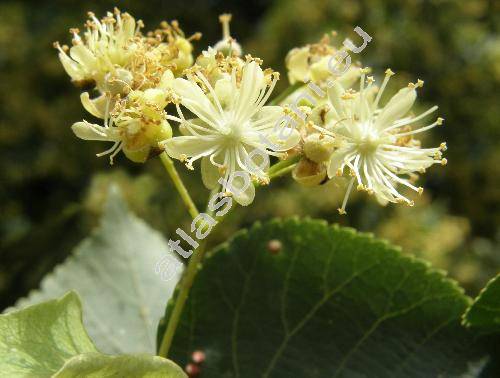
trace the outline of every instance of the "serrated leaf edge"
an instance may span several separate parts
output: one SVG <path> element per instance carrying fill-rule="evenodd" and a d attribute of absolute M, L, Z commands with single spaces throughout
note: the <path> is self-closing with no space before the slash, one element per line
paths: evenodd
<path fill-rule="evenodd" d="M 488 289 L 496 280 L 500 279 L 500 273 L 498 273 L 495 277 L 491 278 L 487 283 L 480 291 L 477 296 L 473 299 L 462 316 L 461 323 L 463 326 L 469 328 L 473 327 L 473 325 L 467 319 L 468 315 L 476 303 L 478 303 L 480 299 L 481 299 L 483 295 Z"/>

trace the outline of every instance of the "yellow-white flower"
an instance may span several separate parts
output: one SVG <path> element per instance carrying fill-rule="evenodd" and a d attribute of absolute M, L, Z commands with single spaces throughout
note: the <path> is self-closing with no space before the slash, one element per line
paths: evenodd
<path fill-rule="evenodd" d="M 126 67 L 130 62 L 137 47 L 137 41 L 135 37 L 140 35 L 141 22 L 136 22 L 134 18 L 127 13 L 121 13 L 116 8 L 114 14 L 109 12 L 102 20 L 98 20 L 93 13 L 89 12 L 90 19 L 86 24 L 86 30 L 81 38 L 77 29 L 72 29 L 73 39 L 73 46 L 69 49 L 65 46 L 61 47 L 58 43 L 54 44 L 59 50 L 59 57 L 64 68 L 73 81 L 79 83 L 94 82 L 101 91 L 109 90 L 105 84 L 109 74 L 114 77 L 117 69 Z M 132 80 L 132 75 L 121 72 L 117 76 L 120 80 L 127 79 Z"/>
<path fill-rule="evenodd" d="M 358 189 L 375 195 L 381 203 L 395 202 L 413 205 L 413 202 L 398 191 L 398 185 L 402 185 L 422 194 L 423 188 L 414 186 L 412 182 L 418 172 L 423 172 L 427 168 L 436 163 L 446 164 L 446 159 L 442 158 L 442 151 L 446 149 L 445 142 L 436 148 L 421 148 L 419 140 L 412 139 L 414 135 L 424 132 L 442 123 L 443 119 L 439 118 L 431 124 L 418 128 L 412 128 L 413 124 L 435 111 L 437 106 L 432 107 L 418 116 L 408 115 L 416 99 L 416 89 L 424 84 L 419 80 L 416 85 L 411 83 L 393 96 L 384 107 L 379 108 L 379 101 L 393 71 L 388 70 L 378 94 L 372 89 L 373 78 L 366 79 L 366 70 L 362 70 L 359 92 L 344 89 L 337 81 L 327 92 L 331 106 L 328 116 L 328 123 L 324 128 L 316 127 L 319 131 L 338 139 L 339 146 L 331 156 L 327 169 L 329 177 L 341 176 L 347 167 L 351 176 L 346 194 L 339 212 L 344 215 L 348 199 L 355 183 Z"/>
<path fill-rule="evenodd" d="M 167 97 L 165 91 L 160 89 L 148 89 L 144 91 L 131 91 L 125 100 L 117 100 L 111 112 L 110 108 L 111 100 L 101 97 L 104 109 L 104 115 L 101 111 L 89 97 L 87 93 L 82 94 L 82 102 L 87 110 L 95 116 L 104 119 L 104 126 L 83 121 L 73 124 L 72 129 L 76 136 L 81 139 L 114 142 L 110 149 L 96 155 L 99 157 L 110 154 L 110 161 L 112 165 L 114 157 L 122 150 L 129 159 L 135 162 L 144 162 L 148 157 L 152 148 L 157 147 L 158 142 L 171 137 L 172 131 L 165 114 L 164 109 L 167 103 Z"/>
<path fill-rule="evenodd" d="M 280 156 L 282 152 L 294 147 L 299 141 L 299 132 L 282 123 L 284 111 L 278 106 L 264 106 L 270 95 L 278 78 L 276 73 L 267 74 L 263 72 L 258 63 L 254 60 L 245 63 L 240 72 L 234 69 L 212 85 L 199 70 L 187 76 L 189 80 L 179 78 L 174 80 L 173 89 L 183 105 L 199 118 L 187 121 L 178 105 L 180 128 L 184 135 L 167 140 L 164 144 L 165 149 L 170 156 L 185 162 L 191 170 L 193 162 L 202 158 L 201 170 L 204 184 L 211 189 L 216 187 L 221 176 L 227 182 L 235 172 L 243 172 L 253 178 L 268 182 L 267 171 L 269 164 L 269 155 Z M 243 205 L 247 205 L 252 202 L 255 194 L 253 185 L 246 185 L 246 190 L 242 193 L 236 193 L 223 185 L 223 189 L 231 193 L 237 202 Z"/>
<path fill-rule="evenodd" d="M 342 80 L 348 87 L 354 83 L 359 77 L 359 70 L 355 65 L 351 65 L 349 68 L 345 69 L 344 64 L 338 54 L 345 49 L 345 47 L 337 48 L 332 45 L 330 37 L 326 34 L 319 42 L 300 47 L 294 48 L 289 51 L 285 59 L 289 82 L 292 84 L 311 81 L 318 84 L 330 79 Z M 342 71 L 337 74 L 330 66 Z"/>

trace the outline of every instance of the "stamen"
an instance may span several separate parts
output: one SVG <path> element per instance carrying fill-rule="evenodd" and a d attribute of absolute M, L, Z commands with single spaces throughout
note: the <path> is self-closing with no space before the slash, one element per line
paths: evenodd
<path fill-rule="evenodd" d="M 378 104 L 383 93 L 390 78 L 390 77 L 394 75 L 394 73 L 389 67 L 385 72 L 385 76 L 383 82 L 379 91 L 373 104 L 373 109 L 377 109 Z"/>
<path fill-rule="evenodd" d="M 355 179 L 356 178 L 351 178 L 351 179 L 347 188 L 346 193 L 343 200 L 341 208 L 338 209 L 339 214 L 341 215 L 345 215 L 347 214 L 345 210 L 346 208 L 347 202 L 349 198 Z"/>
<path fill-rule="evenodd" d="M 232 14 L 223 14 L 219 16 L 219 20 L 222 25 L 223 31 L 223 40 L 229 39 L 231 37 L 230 34 L 230 27 L 229 27 L 231 19 L 232 19 Z"/>
<path fill-rule="evenodd" d="M 423 118 L 432 113 L 438 109 L 438 106 L 434 106 L 422 113 L 420 115 L 401 122 L 397 121 L 391 126 L 387 127 L 384 131 L 388 131 L 392 129 L 401 127 L 415 122 Z"/>
<path fill-rule="evenodd" d="M 433 124 L 417 129 L 407 132 L 402 133 L 394 134 L 395 137 L 399 137 L 411 135 L 423 132 L 433 128 L 437 126 L 442 125 L 444 119 L 439 117 Z"/>

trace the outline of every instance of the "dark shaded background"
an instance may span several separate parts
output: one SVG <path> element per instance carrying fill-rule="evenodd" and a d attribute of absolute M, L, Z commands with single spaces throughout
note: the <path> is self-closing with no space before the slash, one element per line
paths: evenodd
<path fill-rule="evenodd" d="M 336 211 L 344 190 L 333 185 L 306 190 L 287 178 L 259 191 L 256 202 L 249 208 L 237 210 L 215 237 L 215 241 L 222 241 L 235 230 L 256 220 L 275 216 L 308 215 L 346 224 L 387 238 L 440 267 L 446 269 L 472 293 L 500 269 L 499 199 L 500 195 L 500 85 L 500 2 L 487 0 L 381 1 L 300 0 L 254 1 L 172 1 L 1 1 L 0 10 L 0 308 L 7 306 L 36 286 L 42 276 L 68 255 L 73 247 L 96 224 L 109 181 L 118 182 L 134 211 L 155 227 L 167 233 L 188 220 L 158 161 L 136 166 L 121 156 L 111 169 L 106 158 L 96 159 L 94 154 L 105 149 L 103 144 L 78 141 L 69 129 L 71 124 L 87 116 L 80 105 L 77 89 L 73 88 L 58 60 L 52 41 L 69 42 L 68 28 L 83 25 L 88 9 L 100 16 L 115 6 L 145 21 L 146 29 L 153 29 L 163 19 L 178 19 L 187 35 L 200 30 L 204 37 L 197 45 L 197 52 L 220 39 L 219 13 L 233 12 L 232 34 L 242 43 L 245 51 L 264 59 L 265 64 L 283 73 L 284 57 L 291 48 L 319 39 L 325 31 L 338 30 L 340 44 L 345 37 L 356 38 L 352 30 L 358 24 L 374 38 L 359 58 L 379 74 L 389 67 L 398 72 L 393 81 L 403 85 L 420 77 L 426 83 L 419 99 L 422 107 L 438 104 L 446 126 L 435 130 L 423 143 L 434 144 L 447 140 L 449 166 L 432 168 L 423 179 L 427 192 L 412 209 L 392 205 L 383 209 L 362 195 L 353 199 L 347 217 L 339 217 Z M 199 178 L 178 167 L 192 186 L 201 186 Z M 201 187 L 194 192 L 201 205 L 207 193 Z M 279 90 L 287 87 L 286 75 L 282 75 Z"/>

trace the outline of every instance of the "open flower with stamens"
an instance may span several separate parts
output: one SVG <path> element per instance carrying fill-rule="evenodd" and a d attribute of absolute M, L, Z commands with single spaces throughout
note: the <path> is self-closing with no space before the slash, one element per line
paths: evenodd
<path fill-rule="evenodd" d="M 111 99 L 107 100 L 105 107 L 104 126 L 83 121 L 73 124 L 72 129 L 76 136 L 82 139 L 113 142 L 112 147 L 96 155 L 99 157 L 110 154 L 110 163 L 113 164 L 114 157 L 121 151 L 131 160 L 135 162 L 144 162 L 149 156 L 153 148 L 158 150 L 158 142 L 169 138 L 173 135 L 171 128 L 166 118 L 165 107 L 167 103 L 167 97 L 164 91 L 160 89 L 148 89 L 144 91 L 133 91 L 124 99 L 114 101 L 114 108 L 110 110 Z M 96 116 L 100 114 L 97 108 L 92 108 L 93 104 L 87 100 L 86 109 Z"/>
<path fill-rule="evenodd" d="M 215 188 L 220 178 L 224 179 L 223 188 L 227 193 L 233 195 L 236 201 L 244 206 L 252 202 L 255 194 L 253 185 L 237 184 L 241 190 L 235 191 L 228 184 L 236 171 L 262 182 L 268 182 L 269 155 L 280 156 L 299 142 L 299 132 L 287 126 L 282 108 L 278 106 L 264 106 L 270 95 L 278 78 L 277 73 L 262 70 L 256 60 L 250 59 L 240 67 L 235 67 L 212 86 L 200 70 L 194 70 L 187 75 L 188 79 L 174 79 L 173 89 L 180 99 L 180 103 L 199 118 L 187 121 L 178 105 L 179 118 L 169 116 L 182 124 L 180 128 L 184 135 L 167 140 L 164 144 L 165 149 L 170 156 L 185 162 L 188 168 L 193 169 L 193 162 L 201 158 L 202 175 L 204 184 L 210 189 Z"/>
<path fill-rule="evenodd" d="M 329 124 L 323 128 L 318 127 L 318 131 L 338 139 L 340 146 L 332 154 L 327 169 L 329 177 L 342 176 L 346 168 L 351 176 L 343 202 L 339 212 L 344 215 L 349 196 L 356 183 L 358 190 L 364 190 L 371 194 L 375 194 L 380 203 L 395 202 L 413 205 L 413 201 L 403 195 L 398 189 L 398 185 L 403 185 L 421 194 L 423 189 L 412 184 L 417 173 L 421 173 L 435 163 L 446 164 L 446 159 L 442 158 L 442 153 L 446 148 L 445 142 L 436 148 L 421 148 L 420 142 L 413 137 L 443 123 L 443 119 L 439 118 L 434 122 L 426 126 L 414 128 L 413 125 L 435 111 L 437 106 L 432 107 L 418 116 L 408 115 L 417 97 L 416 89 L 424 84 L 420 80 L 415 84 L 411 83 L 393 96 L 385 106 L 379 108 L 379 101 L 393 72 L 388 69 L 380 89 L 375 96 L 372 86 L 374 81 L 371 76 L 366 81 L 366 70 L 362 69 L 359 92 L 344 89 L 341 85 L 335 82 L 328 92 L 329 101 L 332 106 L 329 112 Z"/>
<path fill-rule="evenodd" d="M 98 20 L 93 13 L 89 12 L 90 19 L 86 24 L 86 30 L 81 38 L 78 29 L 70 29 L 73 36 L 73 46 L 69 48 L 55 43 L 55 47 L 59 49 L 59 57 L 64 68 L 73 81 L 80 84 L 95 83 L 99 89 L 104 90 L 106 74 L 115 74 L 116 69 L 123 68 L 127 66 L 132 58 L 138 42 L 135 37 L 140 36 L 141 21 L 136 22 L 134 18 L 127 13 L 122 13 L 116 8 L 114 14 L 109 12 L 102 20 Z"/>

